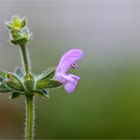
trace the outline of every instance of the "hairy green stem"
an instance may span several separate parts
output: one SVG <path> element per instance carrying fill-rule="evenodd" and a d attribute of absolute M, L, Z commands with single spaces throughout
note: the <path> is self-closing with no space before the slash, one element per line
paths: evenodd
<path fill-rule="evenodd" d="M 29 59 L 28 55 L 27 57 L 27 53 L 26 46 L 24 45 L 20 45 L 21 50 L 23 58 L 24 65 L 25 73 L 28 74 L 30 70 Z"/>
<path fill-rule="evenodd" d="M 26 93 L 26 99 L 25 103 L 26 107 L 26 112 L 25 127 L 25 140 L 32 140 L 34 135 L 34 128 L 35 122 L 34 124 L 35 119 L 34 106 L 34 98 L 32 94 L 30 93 Z M 25 44 L 24 44 L 20 45 L 20 46 L 23 59 L 25 73 L 26 77 L 29 73 L 30 75 L 30 66 L 29 57 L 28 57 L 26 48 Z"/>
<path fill-rule="evenodd" d="M 28 95 L 30 96 L 26 96 L 26 104 L 25 102 L 26 106 L 26 120 L 25 124 L 26 122 L 25 127 L 25 139 L 28 140 L 32 140 L 34 135 L 34 118 L 35 120 L 34 115 L 34 99 L 33 95 Z"/>

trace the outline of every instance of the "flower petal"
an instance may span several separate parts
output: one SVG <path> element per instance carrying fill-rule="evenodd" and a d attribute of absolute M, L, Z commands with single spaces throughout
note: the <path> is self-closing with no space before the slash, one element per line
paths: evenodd
<path fill-rule="evenodd" d="M 57 72 L 54 77 L 53 79 L 60 82 L 60 83 L 65 84 L 69 81 L 67 79 L 69 78 L 65 77 L 65 75 L 58 72 Z"/>
<path fill-rule="evenodd" d="M 72 74 L 64 74 L 58 73 L 54 76 L 54 80 L 56 80 L 60 82 L 61 83 L 63 83 L 65 89 L 68 93 L 72 93 L 74 91 L 77 84 L 80 79 L 80 77 Z"/>
<path fill-rule="evenodd" d="M 64 73 L 68 71 L 68 70 L 71 66 L 73 64 L 79 59 L 83 56 L 83 51 L 79 49 L 73 49 L 71 50 L 70 50 L 63 55 L 60 61 L 56 70 L 56 72 Z"/>
<path fill-rule="evenodd" d="M 68 83 L 64 85 L 65 90 L 70 94 L 74 91 L 78 82 L 76 79 L 74 82 L 68 82 Z"/>
<path fill-rule="evenodd" d="M 68 82 L 72 82 L 80 80 L 80 77 L 76 75 L 70 74 L 68 74 L 56 73 L 53 79 L 62 83 L 65 84 Z"/>

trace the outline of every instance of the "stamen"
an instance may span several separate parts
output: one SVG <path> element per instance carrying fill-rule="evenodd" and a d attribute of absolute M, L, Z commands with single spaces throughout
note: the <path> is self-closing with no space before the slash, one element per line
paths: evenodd
<path fill-rule="evenodd" d="M 70 66 L 74 69 L 77 69 L 78 65 L 77 64 L 73 64 Z"/>

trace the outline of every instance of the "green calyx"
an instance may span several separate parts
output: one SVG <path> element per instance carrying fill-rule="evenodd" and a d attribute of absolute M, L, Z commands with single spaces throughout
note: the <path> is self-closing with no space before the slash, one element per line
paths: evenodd
<path fill-rule="evenodd" d="M 31 74 L 27 73 L 24 77 L 24 84 L 26 88 L 28 93 L 32 92 L 34 90 L 34 86 L 35 82 L 34 78 Z"/>
<path fill-rule="evenodd" d="M 50 88 L 54 88 L 62 85 L 60 82 L 53 80 L 53 78 L 55 74 L 55 68 L 51 68 L 53 69 L 48 69 L 50 70 L 46 71 L 40 75 L 40 76 L 37 81 L 36 86 L 38 89 Z"/>
<path fill-rule="evenodd" d="M 5 80 L 4 81 L 4 82 L 8 88 L 14 91 L 21 92 L 25 91 L 24 90 L 24 87 L 21 80 L 14 74 L 10 73 L 7 73 L 7 76 Z"/>
<path fill-rule="evenodd" d="M 18 67 L 15 72 L 15 73 L 4 72 L 0 71 L 0 93 L 10 93 L 10 95 L 9 99 L 13 99 L 20 96 L 21 95 L 33 95 L 37 94 L 45 98 L 49 98 L 48 88 L 54 88 L 58 87 L 62 85 L 60 82 L 53 80 L 53 78 L 55 74 L 55 69 L 54 67 L 46 71 L 39 75 L 29 74 L 30 73 L 24 74 L 22 68 Z"/>

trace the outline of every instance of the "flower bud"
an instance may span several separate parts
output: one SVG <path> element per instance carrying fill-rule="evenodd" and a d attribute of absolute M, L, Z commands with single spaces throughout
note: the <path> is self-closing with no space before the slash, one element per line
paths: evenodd
<path fill-rule="evenodd" d="M 22 92 L 24 91 L 24 88 L 22 83 L 18 78 L 18 77 L 11 73 L 7 73 L 7 77 L 5 81 L 4 79 L 4 82 L 8 88 L 9 88 L 15 91 Z"/>
<path fill-rule="evenodd" d="M 55 70 L 53 70 L 49 73 L 45 73 L 47 74 L 43 73 L 40 79 L 39 78 L 36 84 L 36 88 L 38 89 L 49 88 L 54 88 L 60 86 L 61 85 L 63 85 L 59 82 L 51 79 L 53 78 L 55 74 Z"/>
<path fill-rule="evenodd" d="M 21 45 L 25 44 L 29 39 L 30 41 L 31 32 L 30 34 L 29 30 L 26 25 L 27 23 L 27 22 L 26 18 L 21 18 L 17 16 L 14 16 L 10 22 L 6 22 L 6 24 L 9 30 L 10 34 L 10 40 L 12 44 L 17 45 Z"/>
<path fill-rule="evenodd" d="M 27 90 L 27 91 L 31 92 L 34 88 L 34 82 L 35 84 L 34 79 L 32 75 L 28 73 L 28 74 L 25 75 L 24 80 L 24 84 Z"/>
<path fill-rule="evenodd" d="M 24 28 L 26 24 L 26 19 L 25 18 L 21 18 L 17 16 L 14 16 L 10 22 L 6 22 L 6 24 L 9 30 L 20 30 Z"/>

